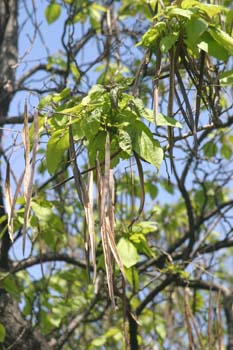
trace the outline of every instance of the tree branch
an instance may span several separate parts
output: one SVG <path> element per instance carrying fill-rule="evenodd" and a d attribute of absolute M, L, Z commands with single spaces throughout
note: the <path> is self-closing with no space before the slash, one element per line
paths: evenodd
<path fill-rule="evenodd" d="M 13 117 L 0 116 L 0 125 L 1 127 L 7 124 L 8 125 L 23 124 L 24 120 L 24 117 L 22 116 L 11 116 Z M 29 122 L 33 122 L 33 116 L 31 117 L 29 117 L 28 120 Z"/>
<path fill-rule="evenodd" d="M 174 275 L 170 275 L 162 282 L 148 294 L 146 298 L 140 303 L 136 310 L 136 315 L 139 316 L 147 305 L 148 304 L 153 301 L 154 297 L 160 293 L 162 291 L 169 285 L 176 280 L 177 277 Z"/>
<path fill-rule="evenodd" d="M 185 280 L 177 279 L 175 282 L 176 286 L 187 287 L 194 289 L 201 290 L 199 289 L 210 291 L 220 292 L 224 294 L 222 295 L 228 295 L 230 294 L 230 290 L 228 288 L 221 284 L 219 284 L 215 282 L 209 282 L 201 280 Z"/>
<path fill-rule="evenodd" d="M 74 257 L 64 253 L 44 253 L 37 256 L 35 256 L 24 259 L 17 263 L 15 261 L 12 265 L 10 272 L 14 274 L 27 268 L 43 263 L 55 261 L 60 261 L 77 266 L 83 269 L 86 269 L 86 264 L 83 262 Z"/>

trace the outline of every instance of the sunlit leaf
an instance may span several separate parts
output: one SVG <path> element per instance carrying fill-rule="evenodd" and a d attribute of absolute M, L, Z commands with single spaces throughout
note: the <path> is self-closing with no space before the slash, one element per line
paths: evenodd
<path fill-rule="evenodd" d="M 201 1 L 195 0 L 183 0 L 181 5 L 183 9 L 190 9 L 190 11 L 192 7 L 196 7 L 194 8 L 199 9 L 199 13 L 203 12 L 207 15 L 211 17 L 213 17 L 217 15 L 224 10 L 224 7 L 222 6 L 211 4 L 207 4 L 199 2 Z"/>
<path fill-rule="evenodd" d="M 61 167 L 64 160 L 64 154 L 67 149 L 68 149 L 69 143 L 68 133 L 66 130 L 63 132 L 59 131 L 59 132 L 53 134 L 49 140 L 47 145 L 46 154 L 46 158 L 47 168 L 50 174 L 52 174 Z"/>
<path fill-rule="evenodd" d="M 156 39 L 158 39 L 159 36 L 166 31 L 166 24 L 163 22 L 159 22 L 148 30 L 143 36 L 142 39 L 136 46 L 142 45 L 146 47 L 151 47 L 149 46 L 155 45 Z"/>
<path fill-rule="evenodd" d="M 182 128 L 182 126 L 175 118 L 169 117 L 160 113 L 158 113 L 156 123 L 157 126 L 170 126 L 175 127 Z M 146 109 L 146 113 L 144 114 L 144 118 L 150 122 L 154 124 L 155 122 L 154 117 L 154 113 L 152 110 L 148 109 Z"/>
<path fill-rule="evenodd" d="M 158 141 L 153 139 L 153 136 L 150 131 L 142 122 L 138 121 L 136 121 L 133 126 L 127 127 L 126 130 L 129 134 L 131 138 L 133 147 L 133 150 L 137 152 L 140 157 L 153 165 L 158 169 L 159 169 L 163 159 L 163 151 Z"/>
<path fill-rule="evenodd" d="M 233 55 L 233 38 L 227 34 L 227 33 L 220 29 L 212 26 L 209 31 L 210 34 L 219 45 L 226 50 L 229 54 Z"/>
<path fill-rule="evenodd" d="M 55 3 L 52 3 L 48 5 L 45 11 L 45 16 L 48 23 L 50 24 L 57 20 L 60 16 L 61 12 L 61 7 L 60 5 Z"/>
<path fill-rule="evenodd" d="M 233 70 L 228 70 L 230 71 L 227 71 L 223 73 L 222 72 L 219 76 L 219 78 L 221 85 L 232 85 L 233 83 Z"/>
<path fill-rule="evenodd" d="M 200 38 L 199 42 L 197 46 L 204 51 L 210 55 L 220 60 L 226 61 L 228 59 L 229 55 L 228 49 L 227 51 L 222 44 L 215 40 L 216 39 L 207 32 L 204 32 L 200 37 Z"/>
<path fill-rule="evenodd" d="M 193 13 L 189 10 L 188 9 L 184 9 L 176 7 L 172 8 L 168 11 L 169 15 L 174 15 L 184 17 L 190 19 Z"/>
<path fill-rule="evenodd" d="M 205 31 L 208 27 L 208 25 L 206 21 L 201 18 L 197 17 L 194 17 L 190 19 L 192 20 L 186 22 L 185 27 L 187 37 L 186 38 L 187 43 L 192 46 L 196 44 L 198 42 L 199 38 Z"/>
<path fill-rule="evenodd" d="M 139 258 L 137 251 L 137 250 L 133 244 L 128 240 L 124 238 L 121 238 L 118 243 L 117 246 L 117 250 L 121 260 L 123 264 L 126 268 L 129 268 L 133 266 L 138 262 Z"/>
<path fill-rule="evenodd" d="M 97 347 L 103 346 L 106 342 L 106 340 L 107 340 L 105 335 L 103 335 L 95 339 L 91 342 L 91 345 Z"/>
<path fill-rule="evenodd" d="M 225 159 L 230 160 L 232 155 L 233 150 L 231 146 L 226 143 L 223 143 L 222 147 L 221 148 L 221 154 Z"/>
<path fill-rule="evenodd" d="M 134 267 L 130 267 L 132 268 L 125 268 L 125 275 L 127 280 L 136 292 L 137 290 L 138 292 L 139 286 L 139 275 L 137 269 Z"/>
<path fill-rule="evenodd" d="M 162 52 L 167 52 L 173 47 L 176 42 L 178 37 L 178 33 L 170 33 L 172 34 L 167 34 L 169 35 L 163 37 L 160 42 L 160 47 Z"/>
<path fill-rule="evenodd" d="M 133 227 L 132 231 L 136 233 L 136 232 L 146 234 L 150 233 L 155 232 L 158 230 L 157 223 L 156 223 L 152 221 L 141 221 L 139 222 L 134 224 Z"/>
<path fill-rule="evenodd" d="M 131 154 L 132 156 L 132 144 L 130 136 L 125 130 L 120 129 L 119 132 L 119 144 L 120 148 L 130 156 Z"/>

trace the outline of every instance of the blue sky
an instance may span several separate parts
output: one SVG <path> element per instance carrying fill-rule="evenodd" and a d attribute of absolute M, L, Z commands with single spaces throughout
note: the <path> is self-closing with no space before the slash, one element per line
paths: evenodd
<path fill-rule="evenodd" d="M 39 28 L 48 48 L 46 50 L 40 37 L 37 32 L 35 41 L 33 41 L 34 35 L 34 28 L 22 3 L 20 8 L 19 19 L 21 24 L 25 22 L 19 37 L 19 65 L 17 69 L 17 77 L 19 78 L 29 69 L 39 62 L 46 62 L 46 57 L 50 54 L 58 53 L 61 48 L 61 36 L 63 29 L 64 13 L 61 16 L 59 20 L 50 25 L 47 22 L 44 15 L 45 9 L 48 3 L 45 0 L 35 1 L 36 5 L 36 17 Z M 16 145 L 11 156 L 11 164 L 13 164 L 13 168 L 18 178 L 24 167 L 24 159 L 22 149 L 21 134 L 5 130 L 4 142 L 6 147 L 16 140 Z M 24 92 L 26 91 L 17 93 L 11 104 L 9 116 L 14 116 L 22 113 L 25 99 L 27 99 L 29 107 L 29 112 L 33 114 L 33 107 L 38 106 L 39 99 L 37 95 L 31 92 Z M 162 202 L 168 202 L 174 201 L 174 196 L 170 196 L 167 192 L 163 191 L 159 199 Z M 17 256 L 21 256 L 23 254 L 20 240 L 15 249 Z M 95 48 L 91 47 L 91 50 L 85 52 L 85 59 L 89 58 L 92 59 Z M 165 163 L 162 166 L 161 173 L 166 175 Z M 21 126 L 18 125 L 13 127 L 14 130 L 21 130 Z M 31 6 L 31 1 L 25 0 L 29 7 Z M 38 73 L 36 78 L 40 79 L 42 75 Z M 77 35 L 81 36 L 81 27 Z M 34 15 L 31 8 L 29 12 Z M 168 162 L 168 168 L 170 168 L 169 161 Z M 31 17 L 34 21 L 35 17 Z M 41 81 L 37 84 L 41 85 Z"/>

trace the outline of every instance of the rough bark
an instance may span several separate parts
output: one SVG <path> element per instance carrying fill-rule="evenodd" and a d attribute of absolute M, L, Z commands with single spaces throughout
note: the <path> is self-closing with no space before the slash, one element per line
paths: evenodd
<path fill-rule="evenodd" d="M 0 69 L 0 116 L 1 116 L 7 113 L 14 89 L 15 79 L 15 71 L 17 66 L 18 52 L 18 47 L 17 43 L 18 33 L 17 19 L 18 7 L 18 0 L 4 0 L 0 2 L 0 63 L 1 61 Z"/>
<path fill-rule="evenodd" d="M 7 114 L 13 94 L 15 81 L 15 71 L 17 64 L 18 49 L 17 42 L 18 28 L 17 24 L 18 0 L 4 0 L 0 2 L 0 77 L 0 117 L 8 115 Z M 10 242 L 8 232 L 5 233 L 1 241 L 0 252 L 0 268 L 8 269 L 8 253 L 10 246 Z M 2 188 L 0 188 L 0 215 L 1 217 L 5 215 L 3 192 Z M 0 129 L 0 155 L 2 155 L 2 147 L 1 143 L 2 135 L 2 129 Z M 7 222 L 3 222 L 0 227 L 1 233 Z M 0 169 L 0 179 L 2 184 L 2 169 Z"/>
<path fill-rule="evenodd" d="M 4 344 L 4 349 L 19 350 L 45 350 L 50 348 L 45 340 L 37 330 L 33 329 L 32 325 L 28 322 L 24 320 L 19 309 L 16 301 L 5 292 L 0 292 L 0 322 L 5 326 L 6 330 L 6 336 Z"/>

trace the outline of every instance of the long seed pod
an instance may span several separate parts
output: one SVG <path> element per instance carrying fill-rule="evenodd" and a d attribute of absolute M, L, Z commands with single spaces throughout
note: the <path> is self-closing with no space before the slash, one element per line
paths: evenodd
<path fill-rule="evenodd" d="M 26 184 L 25 193 L 25 199 L 26 201 L 24 217 L 24 222 L 22 231 L 23 241 L 23 255 L 25 251 L 26 233 L 26 231 L 28 224 L 30 209 L 31 200 L 33 192 L 33 183 L 35 171 L 36 163 L 36 156 L 39 138 L 39 118 L 38 111 L 39 110 L 35 109 L 34 118 L 34 130 L 33 139 L 32 156 L 30 174 L 29 181 L 27 178 L 25 183 L 25 178 L 26 174 L 24 177 L 24 187 Z M 25 140 L 24 139 L 25 147 L 25 159 L 26 159 L 30 156 L 26 153 L 29 152 L 30 155 L 30 141 L 29 137 L 28 118 L 27 113 L 25 113 L 25 120 L 23 136 Z M 26 168 L 28 165 L 26 162 L 25 166 L 25 174 L 30 172 Z"/>
<path fill-rule="evenodd" d="M 12 198 L 10 180 L 10 167 L 9 162 L 7 162 L 6 173 L 5 184 L 4 189 L 4 193 L 6 205 L 6 209 L 8 216 L 8 230 L 11 241 L 13 241 L 13 222 L 12 203 Z"/>

